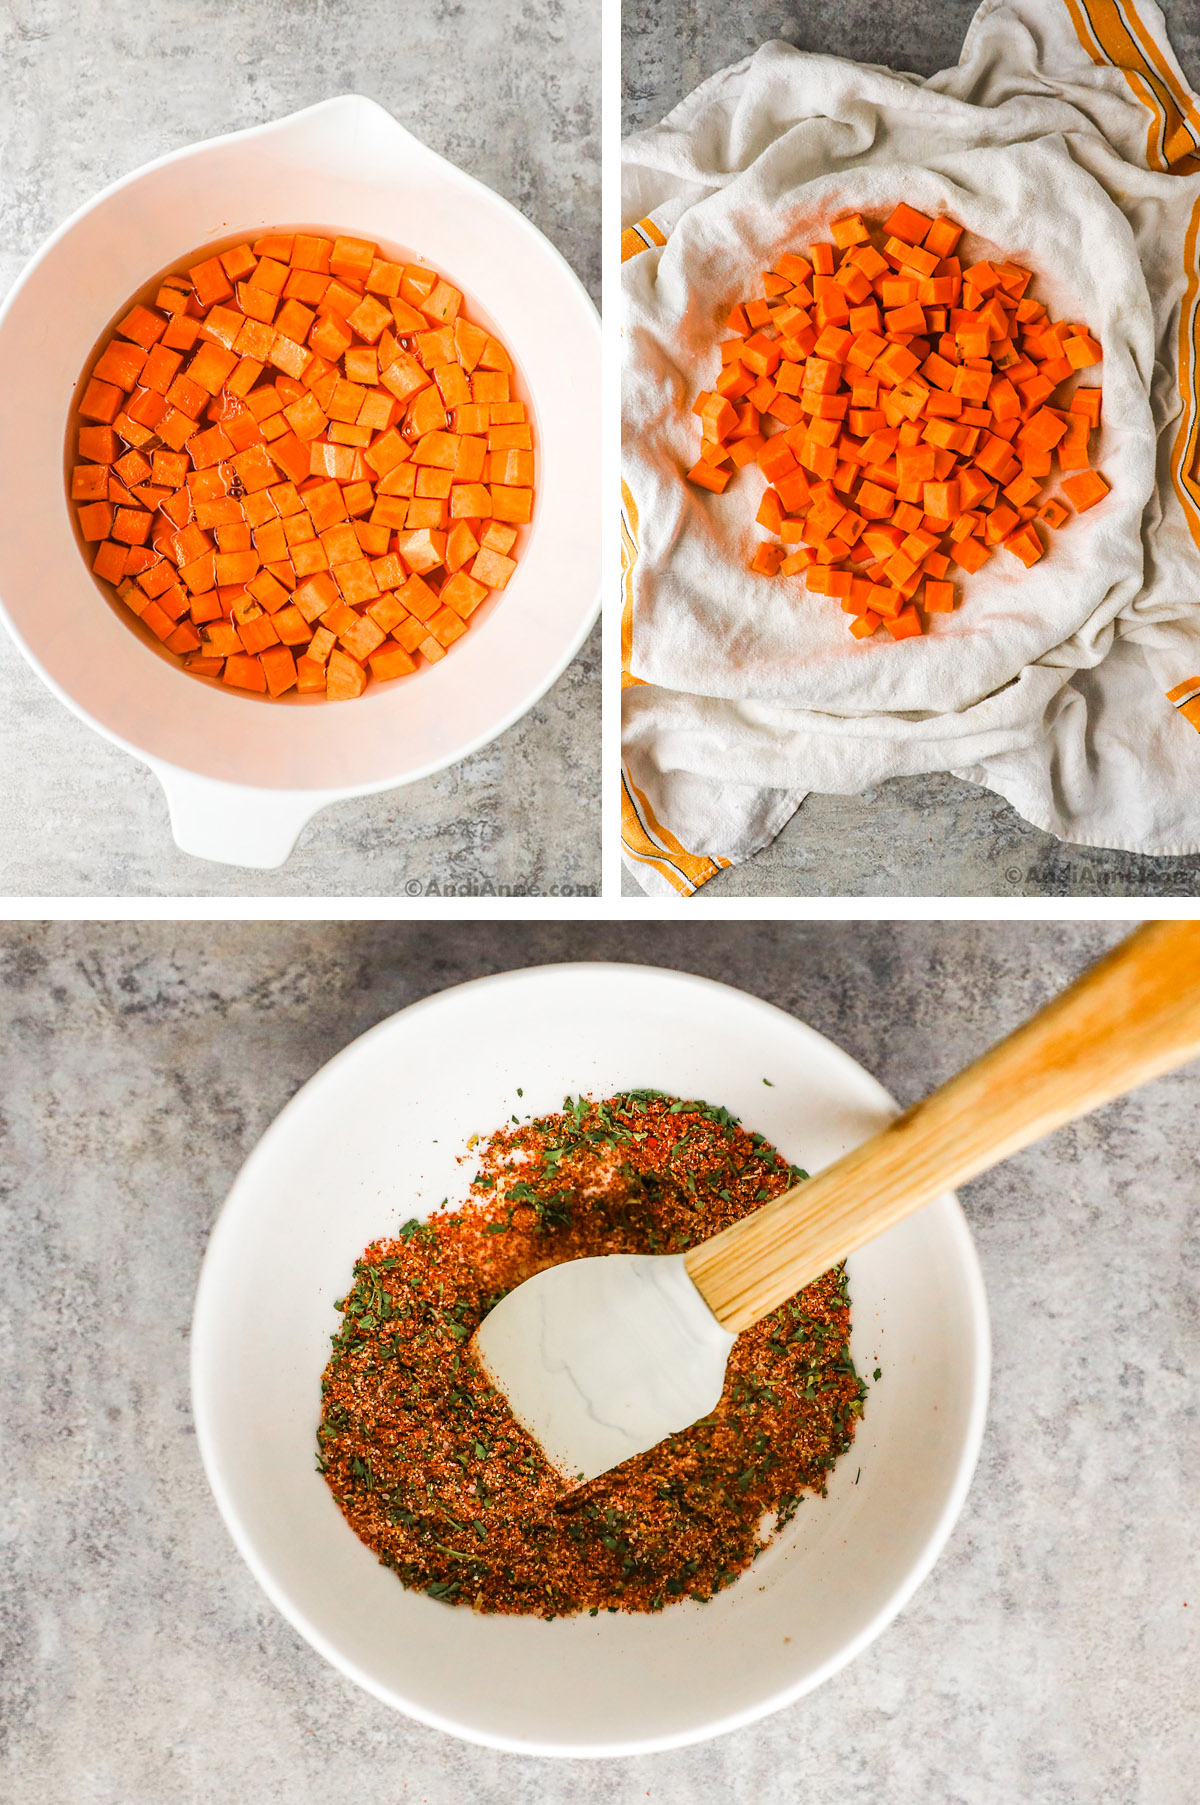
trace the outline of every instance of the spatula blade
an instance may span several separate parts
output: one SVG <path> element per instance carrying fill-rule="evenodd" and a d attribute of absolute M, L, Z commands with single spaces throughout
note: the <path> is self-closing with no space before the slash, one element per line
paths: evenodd
<path fill-rule="evenodd" d="M 471 1350 L 522 1426 L 539 1442 L 549 1461 L 567 1483 L 594 1478 L 709 1414 L 719 1401 L 733 1337 L 720 1325 L 688 1275 L 682 1255 L 612 1255 L 564 1262 L 519 1285 L 488 1314 L 474 1336 Z"/>

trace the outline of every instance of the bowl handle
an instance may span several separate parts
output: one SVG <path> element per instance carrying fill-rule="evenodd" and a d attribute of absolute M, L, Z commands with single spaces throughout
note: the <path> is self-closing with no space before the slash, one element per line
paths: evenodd
<path fill-rule="evenodd" d="M 288 858 L 303 827 L 330 798 L 319 793 L 283 791 L 239 786 L 201 776 L 158 761 L 148 761 L 166 794 L 173 837 L 181 850 L 195 857 L 248 868 L 267 869 L 280 867 Z"/>

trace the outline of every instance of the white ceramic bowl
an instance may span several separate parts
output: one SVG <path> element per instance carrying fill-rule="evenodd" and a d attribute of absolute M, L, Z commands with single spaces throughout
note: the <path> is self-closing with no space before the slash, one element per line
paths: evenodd
<path fill-rule="evenodd" d="M 268 1595 L 319 1652 L 378 1698 L 434 1726 L 492 1746 L 541 1755 L 626 1755 L 671 1747 L 742 1726 L 810 1691 L 877 1636 L 929 1571 L 965 1498 L 982 1434 L 990 1362 L 986 1302 L 971 1238 L 957 1201 L 947 1195 L 850 1260 L 854 1359 L 867 1377 L 880 1364 L 853 1447 L 833 1471 L 826 1499 L 807 1497 L 791 1526 L 745 1576 L 707 1605 L 685 1600 L 656 1615 L 589 1615 L 555 1621 L 479 1615 L 404 1589 L 350 1530 L 313 1463 L 321 1375 L 354 1259 L 370 1241 L 462 1194 L 471 1168 L 459 1164 L 468 1137 L 520 1114 L 560 1108 L 565 1094 L 651 1087 L 724 1104 L 810 1171 L 866 1137 L 895 1113 L 891 1099 L 853 1060 L 796 1019 L 739 991 L 681 974 L 636 966 L 568 964 L 501 975 L 444 991 L 386 1020 L 329 1062 L 289 1103 L 245 1164 L 215 1227 L 199 1284 L 192 1343 L 193 1398 L 199 1445 L 214 1494 L 237 1546 Z"/>
<path fill-rule="evenodd" d="M 282 864 L 311 814 L 331 801 L 401 785 L 441 769 L 494 738 L 530 708 L 570 662 L 597 616 L 600 578 L 599 438 L 600 345 L 597 315 L 579 281 L 547 240 L 508 203 L 425 148 L 372 100 L 349 95 L 282 120 L 185 149 L 140 169 L 103 192 L 64 224 L 27 268 L 0 311 L 0 466 L 5 472 L 0 528 L 0 615 L 47 686 L 90 725 L 149 765 L 165 786 L 176 842 L 195 855 L 259 868 Z M 540 462 L 535 514 L 513 579 L 442 662 L 346 705 L 274 706 L 189 677 L 142 642 L 99 593 L 76 545 L 63 479 L 63 450 L 73 390 L 100 331 L 147 279 L 208 242 L 291 224 L 340 229 L 432 261 L 491 322 L 511 350 L 533 407 Z"/>

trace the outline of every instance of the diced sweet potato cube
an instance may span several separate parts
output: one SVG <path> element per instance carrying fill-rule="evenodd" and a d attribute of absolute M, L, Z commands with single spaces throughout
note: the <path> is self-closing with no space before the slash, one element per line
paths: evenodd
<path fill-rule="evenodd" d="M 449 510 L 451 519 L 479 520 L 492 518 L 494 512 L 491 489 L 485 484 L 478 483 L 456 484 L 451 489 Z M 724 472 L 727 481 L 732 471 Z M 712 483 L 703 486 L 713 487 Z"/>
<path fill-rule="evenodd" d="M 300 610 L 307 621 L 314 622 L 326 613 L 328 609 L 341 601 L 340 592 L 331 574 L 326 570 L 319 570 L 309 577 L 297 587 L 292 596 L 292 602 Z"/>
<path fill-rule="evenodd" d="M 508 487 L 492 484 L 490 488 L 493 515 L 500 520 L 515 524 L 527 524 L 532 520 L 533 489 Z"/>
<path fill-rule="evenodd" d="M 259 570 L 260 560 L 258 552 L 253 550 L 217 552 L 214 562 L 216 583 L 221 586 L 244 585 L 253 579 Z"/>
<path fill-rule="evenodd" d="M 377 681 L 386 681 L 409 674 L 416 669 L 415 661 L 396 641 L 389 641 L 370 654 L 368 662 L 373 676 Z"/>
<path fill-rule="evenodd" d="M 271 441 L 270 458 L 278 468 L 295 483 L 305 481 L 310 474 L 311 457 L 307 444 L 299 440 L 289 429 L 284 435 Z"/>
<path fill-rule="evenodd" d="M 381 477 L 398 464 L 411 458 L 411 450 L 398 431 L 392 430 L 383 434 L 364 454 L 364 461 Z"/>
<path fill-rule="evenodd" d="M 168 321 L 154 310 L 139 304 L 134 306 L 115 329 L 120 336 L 131 340 L 147 350 L 161 338 Z"/>
<path fill-rule="evenodd" d="M 90 504 L 79 509 L 77 516 L 83 538 L 89 542 L 97 542 L 108 538 L 114 517 L 114 509 L 106 500 Z"/>
<path fill-rule="evenodd" d="M 300 611 L 294 604 L 288 603 L 271 617 L 277 636 L 282 643 L 292 647 L 308 645 L 312 637 L 313 630 Z"/>
<path fill-rule="evenodd" d="M 281 333 L 277 333 L 268 355 L 268 362 L 294 379 L 299 379 L 312 360 L 313 353 Z"/>
<path fill-rule="evenodd" d="M 1078 514 L 1086 511 L 1104 498 L 1109 492 L 1109 485 L 1098 472 L 1088 470 L 1077 475 L 1065 478 L 1062 483 L 1062 489 Z"/>
<path fill-rule="evenodd" d="M 366 675 L 360 663 L 340 649 L 335 649 L 330 654 L 326 671 L 326 693 L 329 700 L 354 699 L 362 693 L 366 683 Z"/>
<path fill-rule="evenodd" d="M 326 417 L 312 394 L 307 393 L 283 409 L 284 417 L 295 434 L 302 442 L 316 439 L 327 425 Z"/>
<path fill-rule="evenodd" d="M 297 680 L 296 661 L 288 645 L 278 644 L 260 653 L 259 661 L 265 675 L 269 693 L 273 696 L 278 696 L 295 686 Z"/>
<path fill-rule="evenodd" d="M 144 545 L 149 536 L 153 516 L 150 512 L 134 509 L 118 508 L 112 526 L 111 535 L 114 539 L 127 545 Z"/>
<path fill-rule="evenodd" d="M 443 584 L 439 599 L 444 606 L 452 608 L 463 620 L 467 620 L 487 597 L 487 588 L 484 583 L 473 578 L 464 571 L 458 571 Z"/>
<path fill-rule="evenodd" d="M 328 266 L 332 274 L 365 284 L 378 255 L 378 247 L 370 241 L 350 236 L 339 236 L 334 241 L 330 251 Z"/>
<path fill-rule="evenodd" d="M 406 426 L 407 437 L 423 440 L 427 436 L 442 436 L 448 423 L 446 413 L 436 388 L 431 386 L 420 391 L 410 404 Z M 449 438 L 457 441 L 457 435 L 444 434 Z"/>
<path fill-rule="evenodd" d="M 382 644 L 386 636 L 384 631 L 368 614 L 354 615 L 353 622 L 337 633 L 340 643 L 351 655 L 361 663 Z"/>
<path fill-rule="evenodd" d="M 119 446 L 115 432 L 110 425 L 80 426 L 78 433 L 78 450 L 80 456 L 105 465 L 111 464 L 119 453 Z"/>
<path fill-rule="evenodd" d="M 431 529 L 414 530 L 397 533 L 396 549 L 408 570 L 423 575 L 439 567 L 444 559 L 446 547 L 446 535 Z"/>
<path fill-rule="evenodd" d="M 238 358 L 235 353 L 215 343 L 206 342 L 201 344 L 188 366 L 186 374 L 188 379 L 212 396 L 219 393 L 226 379 L 237 365 Z"/>
<path fill-rule="evenodd" d="M 392 325 L 392 312 L 372 294 L 367 294 L 347 317 L 346 323 L 359 337 L 372 344 L 376 342 L 384 330 Z"/>
<path fill-rule="evenodd" d="M 488 476 L 489 483 L 521 487 L 531 487 L 534 479 L 534 455 L 532 451 L 508 450 L 489 453 Z"/>
<path fill-rule="evenodd" d="M 480 549 L 480 543 L 472 529 L 465 520 L 458 520 L 449 532 L 445 560 L 446 568 L 453 573 L 468 563 Z"/>
<path fill-rule="evenodd" d="M 161 641 L 165 642 L 175 630 L 175 621 L 163 608 L 160 603 L 152 600 L 147 602 L 140 612 L 140 619 L 156 636 Z"/>
<path fill-rule="evenodd" d="M 955 593 L 953 583 L 939 580 L 927 580 L 924 587 L 923 605 L 927 613 L 938 612 L 952 612 L 955 605 Z"/>
<path fill-rule="evenodd" d="M 125 574 L 127 554 L 127 547 L 106 539 L 100 543 L 92 564 L 93 573 L 98 577 L 113 584 L 120 583 Z"/>
<path fill-rule="evenodd" d="M 107 499 L 108 466 L 101 464 L 85 464 L 75 467 L 72 472 L 71 489 L 71 500 L 85 502 Z"/>
<path fill-rule="evenodd" d="M 952 553 L 953 560 L 962 568 L 972 573 L 976 572 L 987 560 L 989 553 L 988 547 L 978 538 L 969 536 L 956 544 Z"/>
<path fill-rule="evenodd" d="M 489 521 L 480 535 L 480 546 L 504 554 L 509 554 L 516 542 L 518 535 L 516 528 L 497 521 Z"/>
<path fill-rule="evenodd" d="M 884 625 L 894 640 L 898 641 L 906 638 L 920 636 L 923 630 L 920 618 L 916 608 L 910 604 L 901 609 L 900 613 L 893 618 L 884 620 Z"/>
<path fill-rule="evenodd" d="M 1027 567 L 1038 561 L 1043 555 L 1044 547 L 1031 522 L 1027 522 L 1003 541 L 1003 548 L 1013 554 Z"/>
<path fill-rule="evenodd" d="M 489 548 L 484 548 L 477 555 L 471 567 L 471 575 L 479 582 L 490 588 L 504 589 L 516 567 L 516 561 Z"/>
<path fill-rule="evenodd" d="M 147 361 L 147 352 L 140 345 L 111 341 L 94 365 L 93 376 L 105 382 L 112 384 L 127 392 L 133 390 Z"/>
<path fill-rule="evenodd" d="M 289 591 L 270 570 L 262 569 L 246 584 L 248 591 L 258 601 L 267 612 L 273 614 L 287 604 L 289 597 Z"/>
<path fill-rule="evenodd" d="M 447 647 L 463 635 L 466 631 L 466 622 L 450 607 L 442 607 L 427 623 L 430 632 L 441 646 Z"/>
<path fill-rule="evenodd" d="M 121 410 L 123 403 L 123 391 L 114 384 L 102 381 L 93 377 L 88 383 L 79 404 L 78 411 L 83 418 L 111 425 Z"/>
<path fill-rule="evenodd" d="M 245 620 L 235 620 L 236 630 L 243 649 L 246 653 L 255 655 L 278 643 L 278 635 L 270 616 L 261 612 Z"/>
<path fill-rule="evenodd" d="M 303 498 L 317 531 L 346 518 L 347 513 L 341 488 L 336 482 L 329 481 L 307 492 Z"/>
<path fill-rule="evenodd" d="M 352 606 L 357 606 L 376 597 L 379 592 L 378 585 L 370 565 L 365 559 L 359 559 L 355 562 L 332 565 L 332 573 L 344 600 Z"/>
<path fill-rule="evenodd" d="M 267 693 L 267 678 L 258 656 L 237 652 L 227 657 L 223 672 L 223 681 L 230 685 L 261 693 Z"/>

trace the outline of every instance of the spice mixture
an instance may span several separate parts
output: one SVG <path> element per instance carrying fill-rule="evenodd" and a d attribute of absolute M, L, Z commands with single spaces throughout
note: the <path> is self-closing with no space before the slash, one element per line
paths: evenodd
<path fill-rule="evenodd" d="M 511 1287 L 560 1260 L 612 1253 L 680 1253 L 806 1176 L 722 1108 L 637 1090 L 601 1101 L 568 1098 L 563 1112 L 501 1129 L 486 1141 L 466 1204 L 372 1244 L 358 1262 L 323 1381 L 317 1463 L 354 1530 L 405 1585 L 480 1611 L 558 1616 L 589 1610 L 656 1610 L 685 1595 L 705 1602 L 746 1568 L 849 1447 L 866 1393 L 849 1354 L 850 1307 L 844 1270 L 829 1273 L 736 1340 L 721 1401 L 711 1416 L 569 1494 L 472 1360 L 467 1343 L 484 1315 Z"/>

